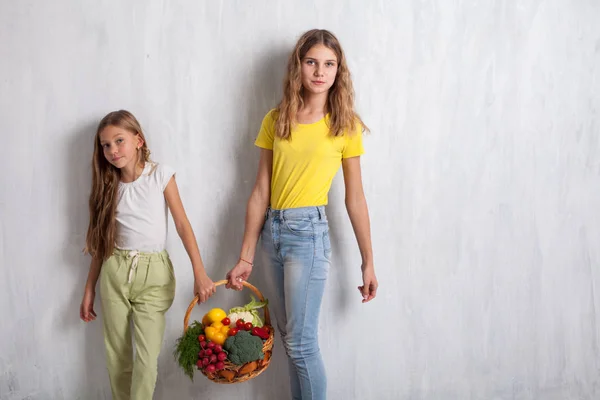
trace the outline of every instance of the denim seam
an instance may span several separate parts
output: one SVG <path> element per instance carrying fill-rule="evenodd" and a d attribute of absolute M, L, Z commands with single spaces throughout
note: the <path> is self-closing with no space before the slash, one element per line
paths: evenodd
<path fill-rule="evenodd" d="M 313 254 L 310 267 L 309 276 L 306 284 L 305 291 L 306 295 L 305 295 L 303 311 L 303 317 L 302 328 L 300 336 L 300 351 L 303 358 L 304 352 L 304 345 L 303 341 L 306 324 L 308 292 L 308 287 L 310 283 L 314 267 L 316 255 L 316 236 L 314 233 L 315 226 L 312 220 L 310 221 L 313 231 L 312 237 L 313 241 Z M 310 372 L 307 367 L 308 380 L 309 384 L 312 381 L 310 376 Z M 312 398 L 312 392 L 313 388 L 311 386 L 309 389 Z M 318 328 L 318 322 L 317 324 L 317 330 Z"/>

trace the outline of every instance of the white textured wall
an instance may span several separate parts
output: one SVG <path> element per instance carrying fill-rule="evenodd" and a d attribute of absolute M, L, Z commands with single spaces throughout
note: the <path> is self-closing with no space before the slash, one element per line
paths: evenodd
<path fill-rule="evenodd" d="M 339 36 L 347 53 L 357 92 L 358 109 L 372 130 L 363 161 L 365 188 L 371 211 L 376 266 L 381 285 L 377 300 L 362 306 L 357 291 L 360 259 L 343 205 L 342 179 L 336 178 L 329 205 L 335 259 L 322 314 L 321 342 L 329 375 L 329 399 L 415 399 L 552 400 L 597 399 L 600 395 L 599 318 L 600 162 L 600 4 L 596 0 L 396 1 L 100 1 L 1 1 L 0 5 L 0 264 L 0 399 L 110 399 L 100 320 L 87 325 L 78 320 L 78 309 L 89 261 L 81 252 L 86 228 L 92 142 L 95 125 L 106 112 L 123 107 L 134 112 L 145 127 L 154 158 L 177 168 L 181 192 L 211 275 L 217 279 L 235 262 L 243 228 L 244 205 L 253 182 L 258 153 L 251 145 L 263 115 L 278 101 L 286 56 L 300 33 L 315 26 L 331 29 Z M 168 320 L 156 399 L 286 399 L 288 387 L 281 347 L 268 371 L 250 383 L 220 387 L 199 377 L 193 384 L 178 370 L 171 355 L 192 290 L 190 267 L 184 250 L 172 228 L 168 245 L 176 264 L 178 292 Z M 210 306 L 229 306 L 246 299 L 221 289 Z M 260 262 L 253 280 L 261 287 Z"/>

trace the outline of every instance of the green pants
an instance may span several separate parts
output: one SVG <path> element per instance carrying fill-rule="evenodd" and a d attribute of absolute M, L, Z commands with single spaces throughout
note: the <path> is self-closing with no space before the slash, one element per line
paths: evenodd
<path fill-rule="evenodd" d="M 136 251 L 117 250 L 105 261 L 101 269 L 100 286 L 104 326 L 104 337 L 108 371 L 114 400 L 152 400 L 157 376 L 157 360 L 161 348 L 165 326 L 165 314 L 173 302 L 175 291 L 175 280 L 173 267 L 167 252 L 153 253 L 140 253 Z M 132 328 L 135 342 L 135 360 L 133 359 Z"/>

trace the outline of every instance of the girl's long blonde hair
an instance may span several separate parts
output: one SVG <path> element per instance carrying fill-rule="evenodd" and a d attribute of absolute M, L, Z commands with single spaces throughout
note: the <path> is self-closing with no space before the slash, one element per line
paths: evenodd
<path fill-rule="evenodd" d="M 92 186 L 89 201 L 89 212 L 90 216 L 87 234 L 85 251 L 95 258 L 105 260 L 112 254 L 115 245 L 116 227 L 115 219 L 116 211 L 118 187 L 120 179 L 120 173 L 119 169 L 110 164 L 104 155 L 103 149 L 100 140 L 100 133 L 108 126 L 118 127 L 140 136 L 143 141 L 142 147 L 138 152 L 138 162 L 148 162 L 150 154 L 141 126 L 135 117 L 125 109 L 108 113 L 99 123 L 94 141 L 94 149 L 92 163 Z"/>
<path fill-rule="evenodd" d="M 337 76 L 328 94 L 327 109 L 329 116 L 329 127 L 331 136 L 341 136 L 346 132 L 351 135 L 356 129 L 356 124 L 360 124 L 364 130 L 369 130 L 354 110 L 354 92 L 351 77 L 343 51 L 337 38 L 330 31 L 314 29 L 306 32 L 301 36 L 288 60 L 287 71 L 284 81 L 284 97 L 276 108 L 277 116 L 275 127 L 276 135 L 283 139 L 291 139 L 291 132 L 296 122 L 297 113 L 304 106 L 303 93 L 303 87 L 301 77 L 301 69 L 302 61 L 310 49 L 317 44 L 321 44 L 332 50 L 336 55 L 338 63 Z"/>

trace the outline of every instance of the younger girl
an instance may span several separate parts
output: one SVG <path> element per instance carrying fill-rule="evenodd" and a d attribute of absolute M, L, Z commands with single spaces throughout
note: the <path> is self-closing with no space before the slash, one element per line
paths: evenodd
<path fill-rule="evenodd" d="M 93 307 L 96 283 L 100 275 L 100 286 L 107 364 L 114 400 L 131 399 L 147 400 L 152 398 L 157 375 L 157 360 L 161 347 L 165 325 L 165 314 L 172 304 L 175 291 L 174 270 L 165 247 L 167 231 L 167 205 L 171 212 L 178 233 L 191 260 L 195 279 L 194 290 L 202 303 L 215 292 L 215 286 L 206 273 L 200 256 L 195 237 L 181 202 L 173 171 L 170 167 L 150 161 L 150 152 L 139 123 L 131 113 L 122 110 L 108 113 L 99 124 L 94 142 L 92 190 L 89 201 L 90 218 L 85 249 L 91 254 L 92 260 L 80 310 L 80 318 L 87 323 L 97 317 Z M 134 361 L 131 336 L 132 325 L 137 355 Z"/>
<path fill-rule="evenodd" d="M 293 399 L 326 399 L 326 377 L 317 338 L 320 307 L 330 264 L 331 251 L 325 207 L 332 180 L 341 165 L 344 173 L 346 206 L 362 257 L 361 265 L 363 285 L 358 287 L 365 303 L 375 298 L 378 285 L 374 270 L 368 211 L 361 180 L 360 156 L 363 152 L 362 133 L 365 126 L 354 110 L 353 88 L 343 51 L 336 37 L 326 30 L 310 30 L 300 38 L 289 59 L 282 100 L 276 109 L 270 111 L 265 117 L 255 143 L 262 150 L 256 182 L 247 205 L 246 225 L 239 262 L 227 275 L 229 287 L 241 289 L 241 282 L 247 280 L 252 270 L 257 240 L 261 233 L 263 246 L 270 259 L 269 273 L 276 285 L 276 296 L 272 300 L 280 332 L 290 363 L 290 380 Z"/>

